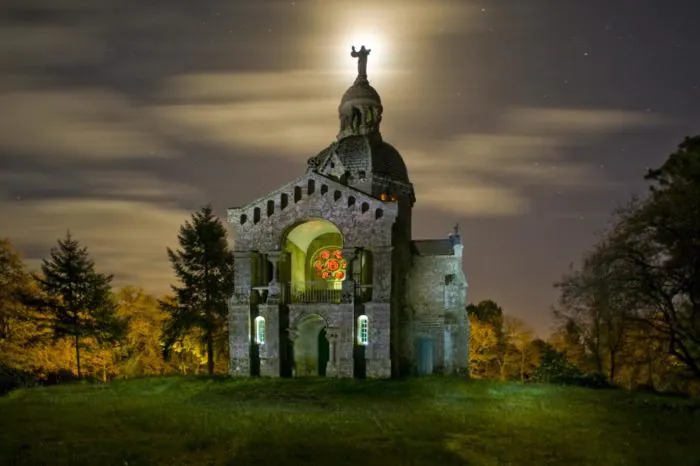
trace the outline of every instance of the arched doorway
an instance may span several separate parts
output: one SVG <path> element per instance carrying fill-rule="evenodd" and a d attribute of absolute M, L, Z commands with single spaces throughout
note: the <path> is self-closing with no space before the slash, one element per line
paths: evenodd
<path fill-rule="evenodd" d="M 294 342 L 293 350 L 295 370 L 296 376 L 302 377 L 309 376 L 325 376 L 327 364 L 329 360 L 330 350 L 328 339 L 326 337 L 326 322 L 319 314 L 311 314 L 305 316 L 300 319 L 296 326 L 298 335 Z"/>

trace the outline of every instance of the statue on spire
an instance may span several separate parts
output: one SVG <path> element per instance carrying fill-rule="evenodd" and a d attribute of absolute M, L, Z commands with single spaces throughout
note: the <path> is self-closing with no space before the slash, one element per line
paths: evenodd
<path fill-rule="evenodd" d="M 355 47 L 352 46 L 351 56 L 354 58 L 358 58 L 358 78 L 367 78 L 367 58 L 371 51 L 371 49 L 366 49 L 364 45 L 362 45 L 360 50 L 356 51 Z"/>

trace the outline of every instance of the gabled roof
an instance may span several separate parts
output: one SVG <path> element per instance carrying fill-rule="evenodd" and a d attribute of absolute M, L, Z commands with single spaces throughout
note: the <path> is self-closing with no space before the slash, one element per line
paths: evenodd
<path fill-rule="evenodd" d="M 414 255 L 423 256 L 450 256 L 454 255 L 454 249 L 450 239 L 429 239 L 425 240 L 415 240 L 411 242 L 411 249 Z"/>
<path fill-rule="evenodd" d="M 304 187 L 303 196 L 304 201 L 310 197 L 323 196 L 322 185 L 326 185 L 331 190 L 339 190 L 355 198 L 357 205 L 367 203 L 372 210 L 379 208 L 383 209 L 383 214 L 388 217 L 395 217 L 398 213 L 398 205 L 393 202 L 385 202 L 353 187 L 341 183 L 334 179 L 312 171 L 307 171 L 305 174 L 264 196 L 254 200 L 241 207 L 232 207 L 228 209 L 228 219 L 229 223 L 233 221 L 234 217 L 257 208 L 264 209 L 268 201 L 279 201 L 281 193 L 284 193 L 290 196 L 288 202 L 292 202 L 293 192 L 295 188 Z M 305 187 L 310 179 L 316 183 L 316 192 L 312 195 L 307 194 Z"/>

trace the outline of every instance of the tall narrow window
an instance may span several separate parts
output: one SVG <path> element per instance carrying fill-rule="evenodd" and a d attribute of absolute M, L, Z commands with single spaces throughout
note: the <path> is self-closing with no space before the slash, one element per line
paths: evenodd
<path fill-rule="evenodd" d="M 369 340 L 368 323 L 368 317 L 365 315 L 361 315 L 358 319 L 358 337 L 357 335 L 358 344 L 363 345 L 368 345 Z"/>
<path fill-rule="evenodd" d="M 259 316 L 255 318 L 255 342 L 260 345 L 263 345 L 265 342 L 265 320 L 263 316 Z"/>

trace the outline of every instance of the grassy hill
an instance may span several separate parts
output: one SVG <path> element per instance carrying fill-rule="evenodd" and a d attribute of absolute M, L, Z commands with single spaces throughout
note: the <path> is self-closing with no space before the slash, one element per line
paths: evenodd
<path fill-rule="evenodd" d="M 144 465 L 148 464 L 295 465 L 529 465 L 700 465 L 700 405 L 689 400 L 615 390 L 594 391 L 588 389 L 433 378 L 404 381 L 308 380 L 247 380 L 165 377 L 117 382 L 107 385 L 81 384 L 19 390 L 0 398 L 0 464 L 35 465 Z"/>

